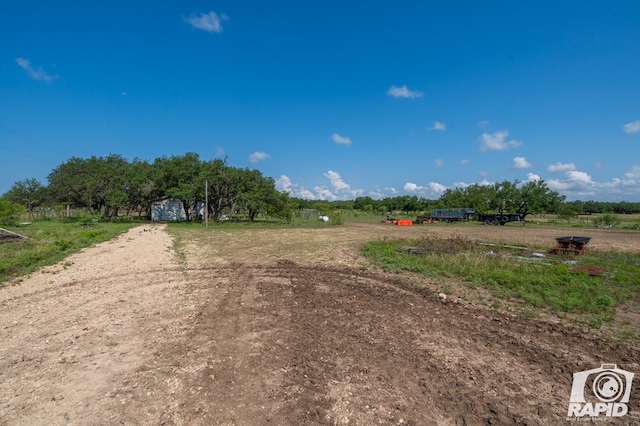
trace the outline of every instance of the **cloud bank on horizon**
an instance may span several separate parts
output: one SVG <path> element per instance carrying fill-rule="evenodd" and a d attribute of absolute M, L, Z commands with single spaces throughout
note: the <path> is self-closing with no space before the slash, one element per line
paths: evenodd
<path fill-rule="evenodd" d="M 640 165 L 626 172 L 621 179 L 615 178 L 608 182 L 595 182 L 589 174 L 576 170 L 565 170 L 562 177 L 548 179 L 544 180 L 549 188 L 572 199 L 592 200 L 594 196 L 603 191 L 614 193 L 640 195 Z M 395 197 L 401 194 L 398 189 L 391 187 L 381 189 L 376 187 L 371 190 L 357 189 L 352 188 L 337 172 L 329 170 L 323 175 L 329 180 L 328 184 L 316 186 L 311 190 L 293 182 L 287 175 L 281 175 L 276 181 L 276 188 L 287 193 L 291 196 L 304 199 L 333 201 L 340 200 L 350 200 L 363 196 L 369 196 L 375 199 Z M 498 182 L 484 179 L 474 182 L 457 182 L 447 185 L 437 182 L 427 182 L 422 185 L 412 182 L 406 182 L 401 189 L 407 194 L 429 199 L 438 199 L 447 189 L 465 188 L 475 184 L 490 186 Z M 539 175 L 529 172 L 522 183 L 541 180 Z M 516 157 L 513 162 L 517 164 L 522 161 Z M 526 167 L 515 167 L 518 168 L 530 168 L 530 164 Z"/>

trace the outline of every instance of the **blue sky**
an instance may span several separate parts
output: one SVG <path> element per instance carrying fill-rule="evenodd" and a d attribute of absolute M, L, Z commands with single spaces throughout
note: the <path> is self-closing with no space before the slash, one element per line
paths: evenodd
<path fill-rule="evenodd" d="M 569 200 L 640 201 L 640 4 L 636 1 L 488 1 L 244 1 L 24 1 L 0 5 L 0 194 L 16 181 L 34 177 L 45 183 L 49 172 L 68 158 L 119 154 L 128 159 L 147 159 L 196 152 L 205 160 L 227 156 L 230 166 L 257 168 L 293 196 L 331 200 L 370 196 L 377 198 L 409 194 L 434 199 L 446 189 L 477 183 L 541 179 Z"/>

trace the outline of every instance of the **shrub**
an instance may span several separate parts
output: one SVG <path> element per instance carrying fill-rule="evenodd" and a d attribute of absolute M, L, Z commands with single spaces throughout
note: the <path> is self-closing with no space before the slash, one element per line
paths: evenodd
<path fill-rule="evenodd" d="M 330 223 L 333 225 L 343 225 L 344 223 L 344 219 L 342 216 L 341 212 L 339 210 L 335 210 L 330 217 Z"/>
<path fill-rule="evenodd" d="M 618 226 L 621 221 L 616 215 L 610 213 L 606 213 L 601 216 L 594 219 L 593 222 L 595 226 L 600 227 L 611 227 Z"/>
<path fill-rule="evenodd" d="M 0 199 L 0 224 L 9 226 L 14 225 L 18 222 L 20 216 L 25 210 L 24 206 L 18 204 L 4 199 Z"/>

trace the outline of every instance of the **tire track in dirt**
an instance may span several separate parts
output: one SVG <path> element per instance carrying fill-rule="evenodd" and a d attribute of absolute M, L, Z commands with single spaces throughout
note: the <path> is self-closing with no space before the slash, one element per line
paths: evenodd
<path fill-rule="evenodd" d="M 142 384 L 131 392 L 133 401 L 155 388 L 160 398 L 146 403 L 156 406 L 157 422 L 169 424 L 276 424 L 280 425 L 345 424 L 471 425 L 488 424 L 529 424 L 552 425 L 564 423 L 573 372 L 584 370 L 614 359 L 631 372 L 639 368 L 639 350 L 599 339 L 555 324 L 512 316 L 464 303 L 443 303 L 427 289 L 409 283 L 401 277 L 343 267 L 309 266 L 285 260 L 263 265 L 238 263 L 189 271 L 200 278 L 201 296 L 207 299 L 184 339 L 170 346 L 152 363 L 166 366 L 166 380 L 159 382 L 157 373 L 144 366 L 128 379 Z M 633 411 L 621 424 L 635 424 L 640 418 Z M 128 406 L 119 418 L 127 419 L 136 406 Z M 640 392 L 635 388 L 631 401 L 639 401 Z"/>
<path fill-rule="evenodd" d="M 156 397 L 145 402 L 145 411 L 155 414 L 150 419 L 152 424 L 250 425 L 264 424 L 277 418 L 274 414 L 279 403 L 276 397 L 281 387 L 283 373 L 278 363 L 276 368 L 265 355 L 284 343 L 281 327 L 289 322 L 286 307 L 272 305 L 259 294 L 258 283 L 265 278 L 261 271 L 237 263 L 227 266 L 189 270 L 189 274 L 199 277 L 202 290 L 202 300 L 206 300 L 192 322 L 189 332 L 182 338 L 166 344 L 164 348 L 156 352 L 156 358 L 129 375 L 127 380 L 141 383 L 139 389 L 129 389 L 130 400 L 142 400 L 145 394 L 153 393 Z M 118 418 L 127 419 L 138 409 L 134 406 L 120 408 Z M 274 277 L 268 277 L 270 283 Z"/>

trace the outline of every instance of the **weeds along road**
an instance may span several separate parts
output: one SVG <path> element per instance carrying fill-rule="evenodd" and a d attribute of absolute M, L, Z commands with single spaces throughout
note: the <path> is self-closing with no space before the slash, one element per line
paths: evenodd
<path fill-rule="evenodd" d="M 372 238 L 444 231 L 440 228 L 400 228 L 379 225 L 348 225 L 323 229 L 211 230 L 175 230 L 179 251 L 174 253 L 172 238 L 163 226 L 138 226 L 114 240 L 82 251 L 62 262 L 0 290 L 0 424 L 51 424 L 58 425 L 155 424 L 195 425 L 424 424 L 554 424 L 565 423 L 573 373 L 611 362 L 629 371 L 640 372 L 640 353 L 636 348 L 603 339 L 558 324 L 513 316 L 469 303 L 438 299 L 433 280 L 383 273 L 370 267 L 358 251 L 361 243 Z M 629 413 L 616 424 L 639 424 L 640 392 L 633 387 Z M 492 240 L 516 242 L 531 230 L 502 229 L 490 232 L 511 233 Z M 605 245 L 603 236 L 592 241 Z"/>

